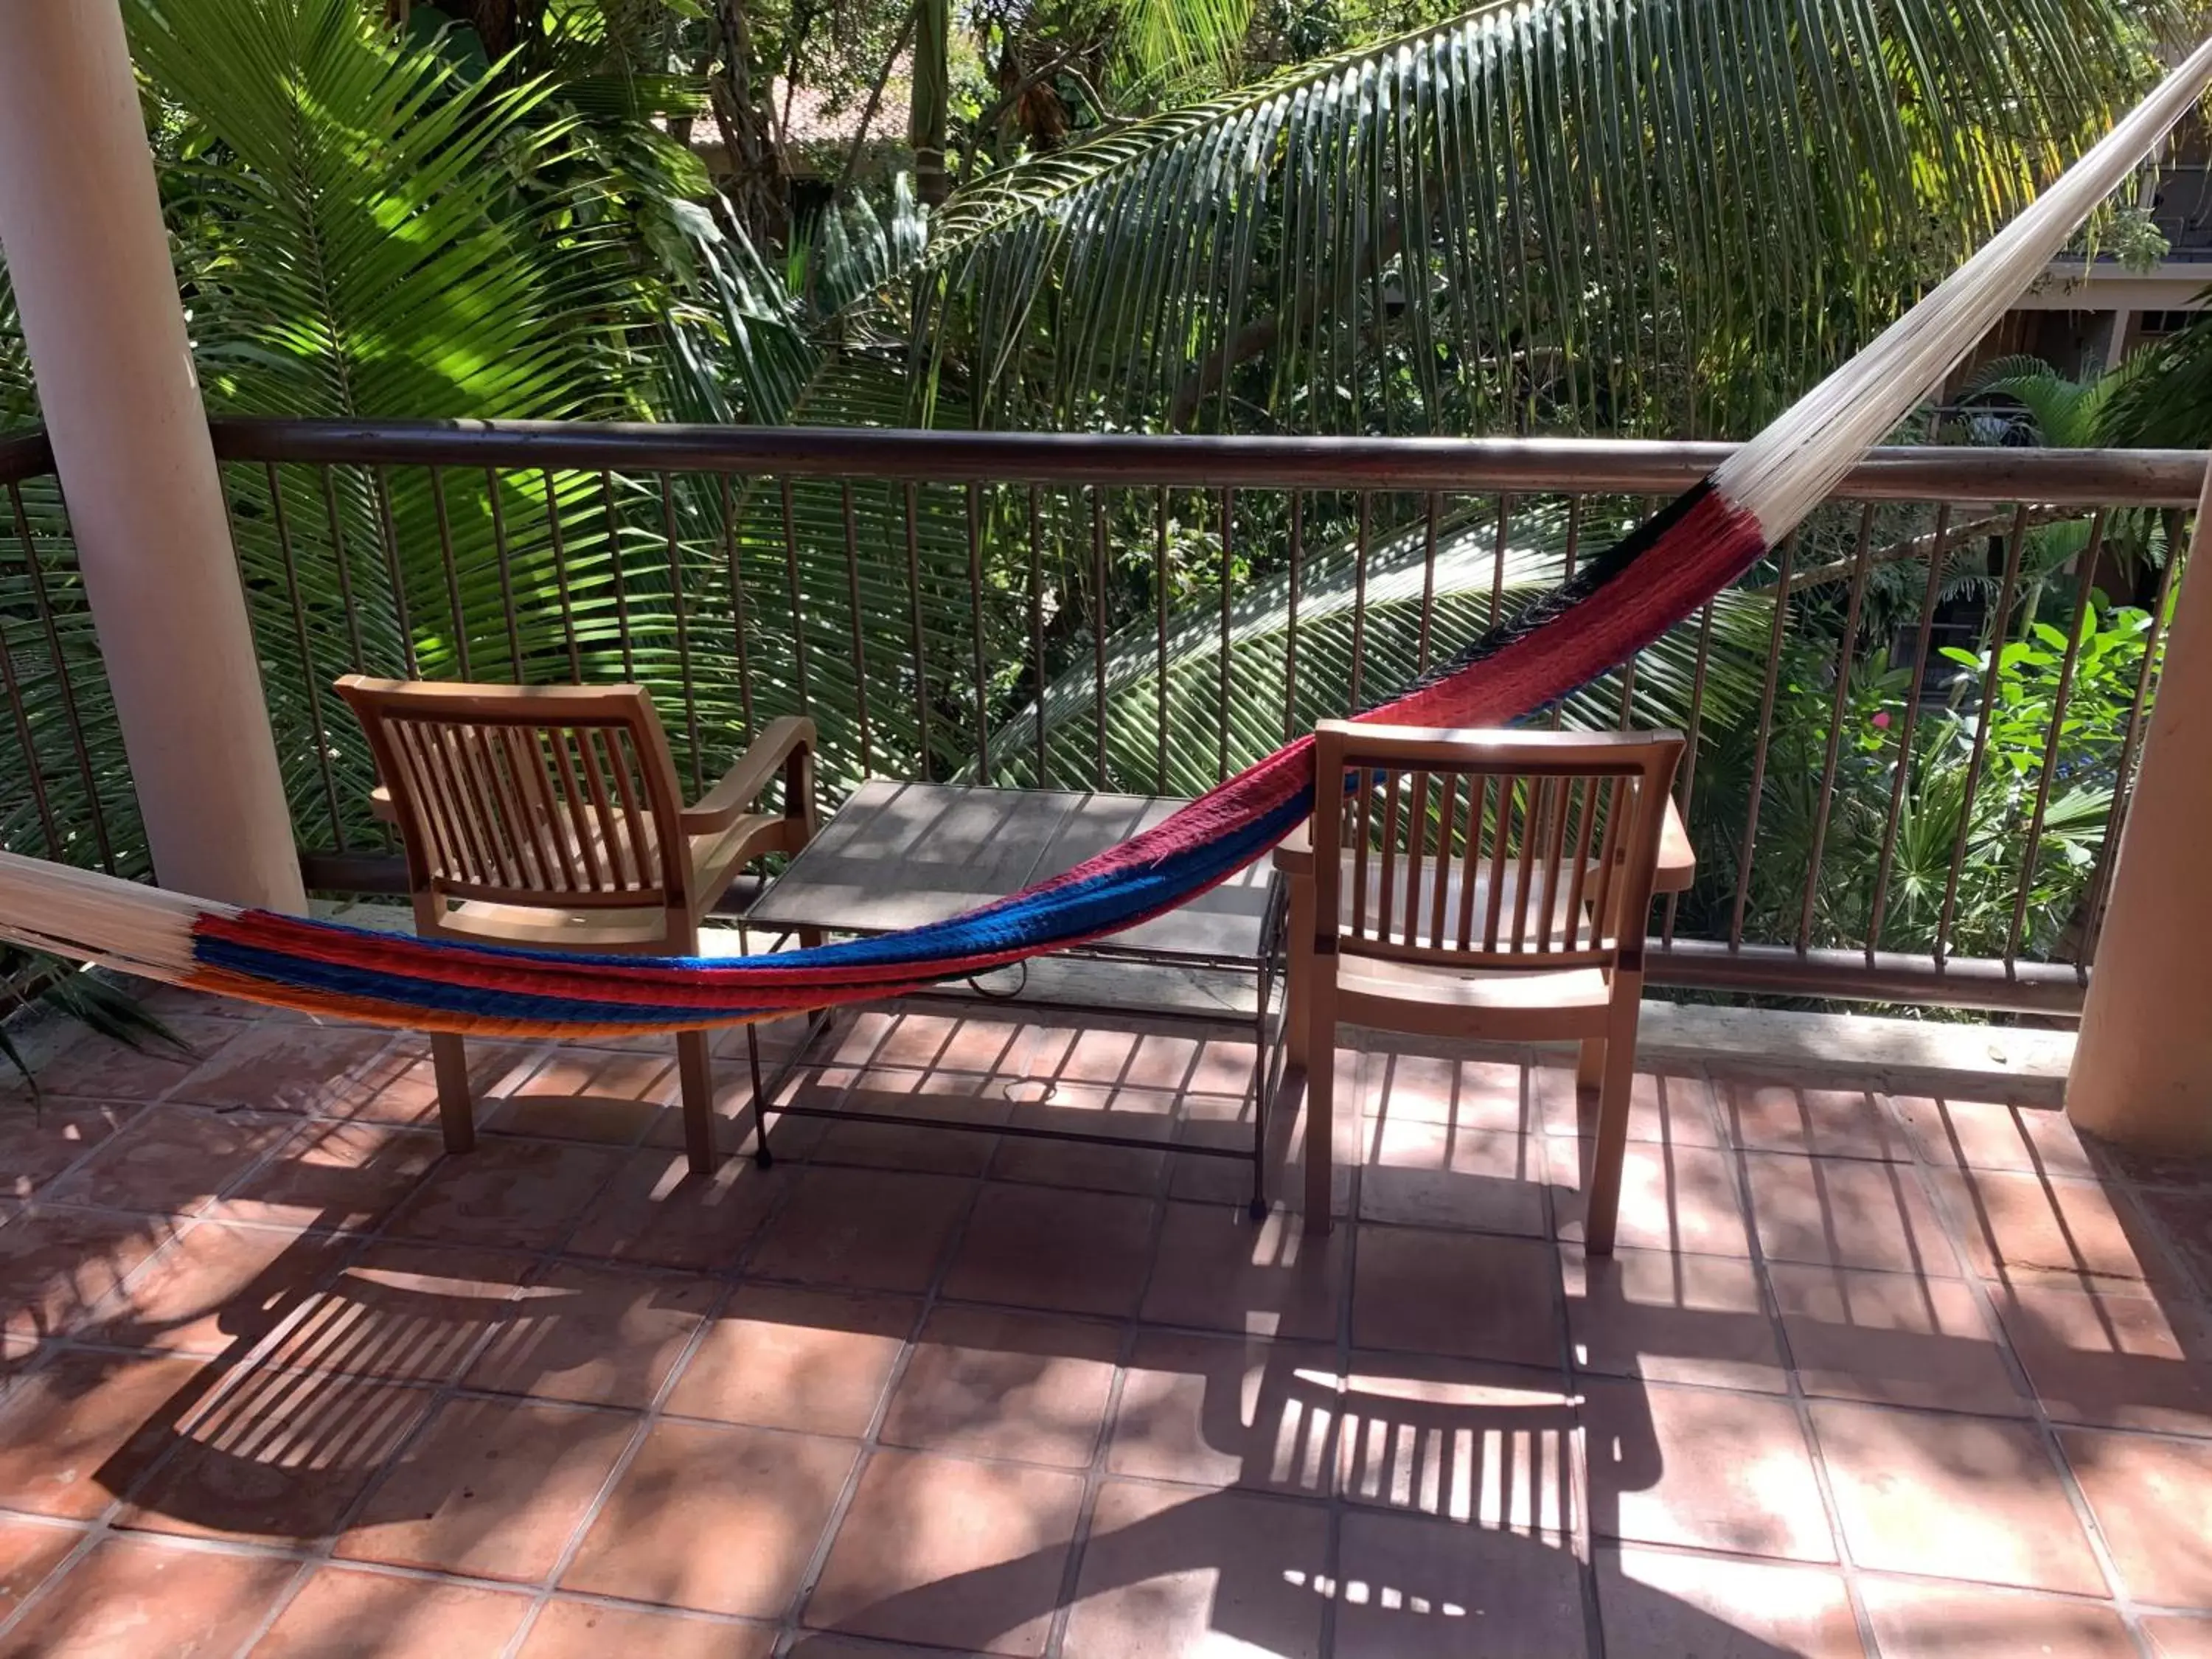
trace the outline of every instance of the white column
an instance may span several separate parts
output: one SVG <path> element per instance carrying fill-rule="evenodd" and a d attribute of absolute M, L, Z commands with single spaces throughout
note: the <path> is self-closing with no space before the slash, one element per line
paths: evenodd
<path fill-rule="evenodd" d="M 0 234 L 158 877 L 164 885 L 207 897 L 298 911 L 306 906 L 279 773 L 117 0 L 38 0 L 9 8 L 0 58 Z"/>
<path fill-rule="evenodd" d="M 2095 957 L 2067 1092 L 2068 1114 L 2080 1127 L 2143 1150 L 2212 1152 L 2212 861 L 2205 855 L 2212 829 L 2212 473 L 2208 475 L 2143 746 L 2140 769 L 2118 852 L 2110 900 Z"/>

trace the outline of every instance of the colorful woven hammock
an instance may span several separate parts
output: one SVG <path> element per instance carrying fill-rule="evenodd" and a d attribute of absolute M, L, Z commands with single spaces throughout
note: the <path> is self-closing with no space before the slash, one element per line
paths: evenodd
<path fill-rule="evenodd" d="M 1289 744 L 1137 836 L 1045 883 L 952 920 L 876 938 L 727 960 L 597 956 L 424 940 L 197 900 L 35 860 L 0 854 L 0 937 L 240 999 L 409 1027 L 484 1035 L 568 1036 L 640 1032 L 738 1024 L 921 988 L 1097 939 L 1177 908 L 1257 859 L 1309 815 L 1313 803 L 1312 741 Z M 1647 646 L 1737 578 L 1826 496 L 1844 473 L 1948 372 L 2212 80 L 2212 40 L 2208 40 L 2036 202 L 1903 318 L 1702 482 L 1552 592 L 1467 646 L 1413 689 L 1358 717 L 1402 726 L 1463 727 L 1501 725 L 1549 703 Z"/>

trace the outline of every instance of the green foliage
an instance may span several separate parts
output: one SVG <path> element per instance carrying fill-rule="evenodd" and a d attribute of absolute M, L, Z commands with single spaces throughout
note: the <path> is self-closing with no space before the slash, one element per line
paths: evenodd
<path fill-rule="evenodd" d="M 1992 653 L 1948 647 L 1942 654 L 1960 670 L 1943 700 L 1915 714 L 1907 708 L 1915 676 L 1880 653 L 1852 659 L 1838 721 L 1832 646 L 1803 639 L 1787 646 L 1768 734 L 1743 923 L 1746 936 L 1856 947 L 1867 943 L 1880 902 L 1879 949 L 1927 952 L 1942 941 L 1952 955 L 2071 957 L 2082 942 L 2087 890 L 2110 822 L 2117 767 L 2143 667 L 2151 617 L 2140 609 L 2106 609 L 2099 595 L 2068 628 L 2036 621 Z M 1717 731 L 1702 769 L 1694 830 L 1701 854 L 1698 884 L 1685 911 L 1684 929 L 1725 936 L 1731 924 L 1757 733 L 1739 723 Z M 1820 785 L 1831 739 L 1838 747 L 1835 788 L 1824 800 Z M 1910 725 L 1911 751 L 1899 775 L 1900 744 Z M 2069 635 L 2079 641 L 2069 678 L 2065 666 Z"/>
<path fill-rule="evenodd" d="M 2027 199 L 2150 71 L 2142 9 L 2118 0 L 2004 0 L 1967 10 L 1942 0 L 1558 1 L 1486 8 L 1407 36 L 1302 64 L 1276 77 L 992 173 L 959 192 L 939 217 L 931 253 L 932 366 L 969 379 L 976 407 L 1000 423 L 1419 432 L 1565 428 L 1696 434 L 1746 434 L 1851 349 Z"/>
<path fill-rule="evenodd" d="M 1196 794 L 1323 719 L 1413 683 L 1429 664 L 1562 580 L 1571 535 L 1567 513 L 1543 505 L 1516 513 L 1501 536 L 1493 507 L 1473 506 L 1370 539 L 1364 556 L 1356 533 L 1327 538 L 1317 501 L 1301 531 L 1321 544 L 1297 573 L 1231 574 L 1224 605 L 1218 503 L 1189 502 L 1191 521 L 1164 525 L 1170 602 L 1164 612 L 1140 602 L 1096 651 L 1091 630 L 1080 629 L 1042 702 L 1046 735 L 1044 781 L 1079 786 L 1092 780 L 1129 792 Z M 1604 730 L 1630 720 L 1647 726 L 1689 724 L 1700 624 L 1688 623 L 1639 656 L 1632 675 L 1616 671 L 1572 693 L 1559 711 L 1567 725 Z M 1756 665 L 1765 647 L 1764 618 L 1731 593 L 1717 602 L 1704 706 L 1720 718 L 1740 713 L 1756 694 Z M 1007 782 L 1038 780 L 1037 701 L 995 731 L 988 755 L 994 775 Z M 1597 538 L 1626 529 L 1626 518 L 1583 528 Z"/>

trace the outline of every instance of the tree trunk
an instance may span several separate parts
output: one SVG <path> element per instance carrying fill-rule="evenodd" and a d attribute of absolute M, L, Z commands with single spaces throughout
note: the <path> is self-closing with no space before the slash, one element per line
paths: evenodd
<path fill-rule="evenodd" d="M 908 136 L 915 155 L 917 192 L 922 202 L 933 206 L 942 203 L 948 192 L 945 156 L 949 102 L 950 0 L 918 0 Z"/>

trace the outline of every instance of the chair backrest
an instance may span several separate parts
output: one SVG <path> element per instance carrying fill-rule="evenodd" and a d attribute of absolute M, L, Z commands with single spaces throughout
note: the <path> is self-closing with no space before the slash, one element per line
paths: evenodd
<path fill-rule="evenodd" d="M 571 909 L 658 906 L 678 913 L 685 905 L 690 863 L 674 767 L 664 732 L 647 693 L 639 685 L 526 687 L 385 680 L 348 675 L 337 687 L 361 720 L 402 836 L 419 919 L 434 921 L 446 901 L 471 900 Z"/>
<path fill-rule="evenodd" d="M 1317 933 L 1340 954 L 1489 969 L 1639 966 L 1668 796 L 1684 743 L 1675 732 L 1558 733 L 1511 730 L 1432 730 L 1330 721 L 1316 728 L 1316 793 L 1312 835 Z"/>

